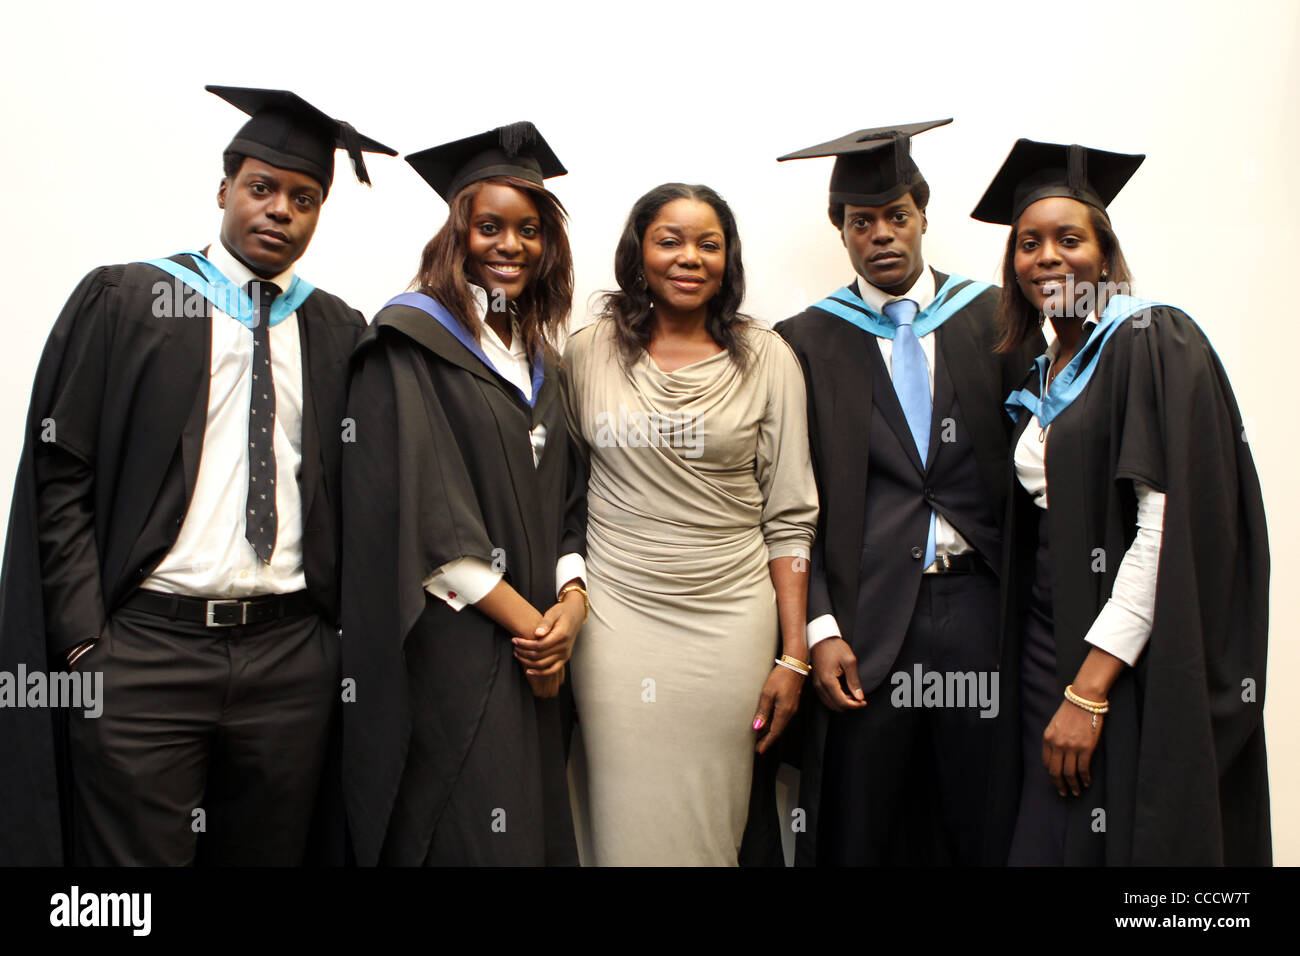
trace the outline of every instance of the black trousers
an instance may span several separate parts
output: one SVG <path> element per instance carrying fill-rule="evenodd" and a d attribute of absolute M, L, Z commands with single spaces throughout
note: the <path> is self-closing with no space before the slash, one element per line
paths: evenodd
<path fill-rule="evenodd" d="M 947 694 L 934 706 L 916 706 L 916 668 L 943 676 L 971 673 L 991 691 L 997 668 L 998 584 L 992 574 L 923 575 L 918 600 L 898 657 L 885 682 L 867 694 L 867 708 L 831 716 L 826 742 L 817 846 L 819 863 L 831 865 L 977 865 L 984 859 L 987 776 L 998 717 L 982 717 L 977 695 L 960 706 Z M 907 681 L 894 682 L 894 674 L 907 674 Z"/>
<path fill-rule="evenodd" d="M 301 865 L 325 759 L 333 708 L 339 700 L 339 643 L 336 631 L 314 615 L 219 629 L 126 608 L 116 611 L 99 643 L 76 663 L 78 671 L 103 671 L 103 713 L 90 719 L 79 711 L 70 717 L 69 737 L 74 797 L 74 864 L 92 865 Z"/>
<path fill-rule="evenodd" d="M 1042 763 L 1043 736 L 1048 725 L 1063 702 L 1057 671 L 1051 593 L 1049 521 L 1045 512 L 1039 515 L 1039 543 L 1035 562 L 1036 574 L 1022 632 L 1020 689 L 1022 766 L 1021 800 L 1008 860 L 1011 866 L 1063 866 L 1071 797 L 1060 797 Z"/>

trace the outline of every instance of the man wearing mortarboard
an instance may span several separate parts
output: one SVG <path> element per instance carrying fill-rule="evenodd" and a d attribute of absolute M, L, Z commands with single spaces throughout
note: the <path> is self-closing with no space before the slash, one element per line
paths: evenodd
<path fill-rule="evenodd" d="M 777 327 L 795 349 L 805 371 L 812 450 L 822 509 L 811 565 L 808 633 L 815 694 L 805 747 L 800 803 L 807 813 L 807 832 L 799 838 L 796 862 L 834 864 L 972 864 L 1006 857 L 985 844 L 986 769 L 996 718 L 998 585 L 1009 434 L 1001 402 L 1042 347 L 1041 338 L 1011 356 L 994 356 L 996 287 L 927 267 L 921 251 L 930 189 L 911 156 L 911 136 L 952 121 L 944 120 L 862 131 L 779 158 L 834 157 L 828 210 L 856 273 L 854 281 Z"/>
<path fill-rule="evenodd" d="M 363 315 L 295 274 L 332 183 L 335 148 L 346 147 L 359 179 L 368 183 L 361 151 L 396 154 L 286 91 L 209 86 L 209 90 L 251 115 L 227 148 L 217 202 L 223 212 L 219 237 L 199 252 L 95 269 L 77 287 L 53 327 L 36 374 L 0 582 L 0 670 L 102 673 L 102 710 L 0 709 L 0 864 L 298 864 L 304 860 L 330 741 L 339 695 L 338 601 L 339 477 L 348 356 L 366 326 Z M 319 859 L 341 861 L 343 837 L 339 824 Z"/>

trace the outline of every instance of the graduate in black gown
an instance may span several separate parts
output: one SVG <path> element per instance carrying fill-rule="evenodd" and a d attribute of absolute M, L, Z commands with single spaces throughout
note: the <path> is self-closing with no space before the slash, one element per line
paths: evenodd
<path fill-rule="evenodd" d="M 380 311 L 354 356 L 348 413 L 356 432 L 344 455 L 344 676 L 354 695 L 344 706 L 345 798 L 357 859 L 361 865 L 545 865 L 578 863 L 565 771 L 564 669 L 587 609 L 584 579 L 585 470 L 567 435 L 553 347 L 570 310 L 573 280 L 563 207 L 542 182 L 566 170 L 531 123 L 518 123 L 410 155 L 408 161 L 450 205 L 449 220 L 425 248 L 413 292 L 399 295 Z"/>
<path fill-rule="evenodd" d="M 985 771 L 1002 715 L 997 705 L 998 581 L 1009 425 L 1001 403 L 1042 345 L 1036 333 L 1010 354 L 994 355 L 996 287 L 929 267 L 922 256 L 930 187 L 910 154 L 912 138 L 950 119 L 864 130 L 782 157 L 786 160 L 833 156 L 828 210 L 856 274 L 853 282 L 776 327 L 794 349 L 805 371 L 812 452 L 821 508 L 811 563 L 807 615 L 814 698 L 800 710 L 806 726 L 799 793 L 808 828 L 797 842 L 796 863 L 838 865 L 971 865 L 1005 856 L 1005 846 L 985 831 Z M 921 692 L 923 680 L 959 689 L 945 699 Z"/>
<path fill-rule="evenodd" d="M 1271 863 L 1270 815 L 1263 718 L 1270 558 L 1260 488 L 1238 408 L 1222 366 L 1200 327 L 1173 305 L 1138 299 L 1106 209 L 1144 157 L 1020 139 L 977 207 L 973 218 L 1012 226 L 1004 259 L 999 349 L 1014 349 L 1048 319 L 1057 337 L 1007 404 L 1016 424 L 1003 582 L 1004 629 L 1001 666 L 1009 720 L 994 768 L 993 825 L 1009 834 L 1012 865 L 1258 865 Z"/>
<path fill-rule="evenodd" d="M 333 824 L 308 835 L 338 710 L 338 611 L 339 467 L 348 357 L 365 327 L 363 315 L 295 274 L 294 264 L 310 242 L 332 183 L 335 149 L 346 144 L 359 178 L 368 184 L 361 150 L 396 154 L 285 91 L 207 87 L 250 115 L 224 154 L 220 235 L 200 251 L 93 270 L 74 291 L 52 329 L 37 370 L 14 494 L 0 586 L 0 671 L 102 680 L 102 711 L 0 708 L 0 864 L 299 864 L 313 845 L 315 861 L 343 862 L 344 831 L 334 758 Z"/>

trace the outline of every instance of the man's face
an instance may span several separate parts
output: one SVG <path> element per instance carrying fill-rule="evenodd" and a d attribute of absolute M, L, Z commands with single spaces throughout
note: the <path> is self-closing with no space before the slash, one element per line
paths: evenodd
<path fill-rule="evenodd" d="M 218 205 L 224 212 L 221 230 L 221 239 L 227 250 L 261 278 L 271 278 L 283 272 L 304 253 L 315 231 L 323 199 L 323 189 L 318 180 L 304 173 L 280 168 L 248 156 L 233 179 L 223 178 L 218 193 Z"/>
<path fill-rule="evenodd" d="M 922 236 L 927 226 L 926 217 L 917 207 L 910 191 L 891 203 L 881 206 L 862 206 L 846 204 L 841 237 L 857 274 L 873 285 L 888 293 L 903 293 L 914 283 L 922 269 Z"/>

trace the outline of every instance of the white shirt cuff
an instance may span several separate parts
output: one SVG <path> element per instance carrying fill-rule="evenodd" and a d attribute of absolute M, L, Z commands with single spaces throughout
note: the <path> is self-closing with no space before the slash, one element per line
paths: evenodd
<path fill-rule="evenodd" d="M 494 570 L 487 562 L 475 557 L 464 557 L 448 563 L 438 569 L 424 581 L 424 588 L 432 595 L 444 601 L 455 611 L 461 611 L 465 606 L 475 604 L 488 594 L 502 580 L 503 572 Z"/>
<path fill-rule="evenodd" d="M 571 552 L 560 557 L 556 566 L 556 586 L 557 596 L 560 589 L 570 581 L 576 578 L 580 579 L 584 582 L 587 580 L 585 562 L 584 558 L 576 552 Z"/>
<path fill-rule="evenodd" d="M 1139 482 L 1136 486 L 1137 498 L 1137 532 L 1118 569 L 1112 593 L 1085 636 L 1085 641 L 1134 666 L 1149 640 L 1153 621 L 1163 530 L 1165 495 Z"/>
<path fill-rule="evenodd" d="M 837 638 L 842 636 L 836 620 L 832 614 L 824 614 L 810 621 L 806 626 L 807 642 L 810 654 L 816 643 L 829 638 Z"/>
<path fill-rule="evenodd" d="M 1085 637 L 1086 642 L 1122 660 L 1131 667 L 1135 664 L 1145 647 L 1150 635 L 1150 622 L 1117 603 L 1112 599 L 1105 604 Z"/>

